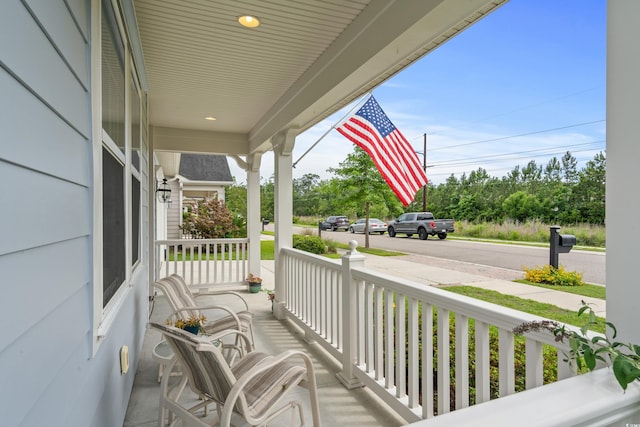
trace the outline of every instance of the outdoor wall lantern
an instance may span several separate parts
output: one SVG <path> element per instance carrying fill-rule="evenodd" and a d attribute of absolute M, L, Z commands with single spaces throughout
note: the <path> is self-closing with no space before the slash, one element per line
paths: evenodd
<path fill-rule="evenodd" d="M 171 203 L 171 190 L 168 183 L 166 178 L 163 178 L 162 183 L 157 186 L 156 192 L 159 202 L 164 203 Z"/>

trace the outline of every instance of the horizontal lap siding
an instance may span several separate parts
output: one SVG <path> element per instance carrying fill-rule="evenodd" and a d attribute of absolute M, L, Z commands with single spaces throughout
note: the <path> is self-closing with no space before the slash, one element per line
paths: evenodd
<path fill-rule="evenodd" d="M 0 179 L 3 183 L 0 219 L 0 268 L 2 272 L 0 310 L 13 322 L 0 337 L 0 411 L 3 425 L 65 425 L 64 419 L 75 418 L 83 425 L 90 425 L 95 408 L 90 414 L 83 408 L 97 405 L 91 398 L 104 392 L 106 356 L 91 359 L 92 317 L 92 277 L 91 234 L 93 219 L 91 171 L 92 167 L 90 96 L 89 51 L 87 42 L 89 2 L 85 0 L 18 1 L 8 0 L 2 2 L 0 14 L 0 159 Z M 99 389 L 90 393 L 91 386 Z"/>

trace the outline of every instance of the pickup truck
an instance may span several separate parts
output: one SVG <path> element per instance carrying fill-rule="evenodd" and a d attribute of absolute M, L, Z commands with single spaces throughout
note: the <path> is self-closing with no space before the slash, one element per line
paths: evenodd
<path fill-rule="evenodd" d="M 433 214 L 429 212 L 416 212 L 412 213 L 405 213 L 401 215 L 394 221 L 388 223 L 388 233 L 389 237 L 394 237 L 399 233 L 405 234 L 410 238 L 413 234 L 417 234 L 421 240 L 426 240 L 430 234 L 432 237 L 437 235 L 439 239 L 445 239 L 448 233 L 454 232 L 454 220 L 450 219 L 440 220 L 435 219 Z"/>

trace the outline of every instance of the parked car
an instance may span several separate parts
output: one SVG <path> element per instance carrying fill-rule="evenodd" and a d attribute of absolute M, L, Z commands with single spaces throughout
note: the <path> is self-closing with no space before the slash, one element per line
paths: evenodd
<path fill-rule="evenodd" d="M 346 231 L 349 227 L 350 224 L 348 218 L 345 216 L 330 216 L 320 224 L 320 229 L 325 230 L 329 230 L 336 231 L 340 229 L 344 229 Z"/>
<path fill-rule="evenodd" d="M 451 219 L 445 219 L 439 220 L 434 217 L 432 213 L 428 212 L 414 212 L 412 213 L 405 213 L 399 216 L 396 220 L 389 223 L 388 230 L 389 237 L 394 237 L 399 233 L 403 233 L 410 237 L 414 234 L 417 234 L 421 240 L 426 240 L 429 235 L 433 236 L 437 235 L 439 239 L 446 239 L 448 233 L 454 232 L 454 221 Z"/>
<path fill-rule="evenodd" d="M 375 218 L 369 218 L 369 228 L 368 230 L 369 234 L 378 233 L 382 235 L 387 231 L 387 224 L 379 219 Z M 365 231 L 366 219 L 362 218 L 357 220 L 356 222 L 350 225 L 349 230 L 352 233 L 364 233 Z"/>

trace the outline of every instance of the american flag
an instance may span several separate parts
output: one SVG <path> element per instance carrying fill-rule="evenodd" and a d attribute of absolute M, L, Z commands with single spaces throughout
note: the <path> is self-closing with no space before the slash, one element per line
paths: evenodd
<path fill-rule="evenodd" d="M 335 129 L 345 137 L 367 152 L 373 161 L 383 178 L 405 206 L 412 202 L 418 190 L 427 183 L 427 178 L 417 155 L 407 140 L 388 118 L 372 95 L 359 110 Z"/>

